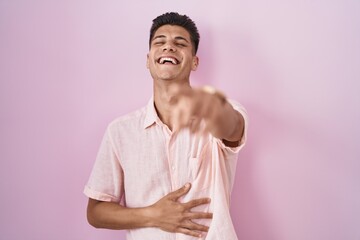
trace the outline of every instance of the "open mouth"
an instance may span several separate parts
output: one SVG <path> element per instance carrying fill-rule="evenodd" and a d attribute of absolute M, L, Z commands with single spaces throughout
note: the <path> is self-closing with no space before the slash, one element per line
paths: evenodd
<path fill-rule="evenodd" d="M 170 64 L 175 65 L 179 64 L 179 62 L 176 58 L 170 57 L 160 57 L 157 62 L 160 64 Z"/>

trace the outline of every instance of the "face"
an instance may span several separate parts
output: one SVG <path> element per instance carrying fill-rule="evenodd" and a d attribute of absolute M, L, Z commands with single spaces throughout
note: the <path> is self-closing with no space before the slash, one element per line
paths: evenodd
<path fill-rule="evenodd" d="M 194 47 L 191 42 L 189 33 L 182 27 L 169 25 L 165 25 L 157 29 L 155 33 L 150 45 L 150 50 L 147 56 L 147 66 L 154 80 L 164 80 L 189 81 L 190 72 L 196 70 L 198 65 L 198 57 L 194 55 Z"/>

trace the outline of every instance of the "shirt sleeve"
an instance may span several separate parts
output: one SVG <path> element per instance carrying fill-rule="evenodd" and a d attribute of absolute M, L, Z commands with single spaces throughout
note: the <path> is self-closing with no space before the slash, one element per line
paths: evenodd
<path fill-rule="evenodd" d="M 98 152 L 96 160 L 94 165 L 89 179 L 86 185 L 85 184 L 84 194 L 88 197 L 96 200 L 110 202 L 117 202 L 119 203 L 123 201 L 124 190 L 123 183 L 123 171 L 116 153 L 110 133 L 110 129 L 109 127 L 105 133 Z"/>
<path fill-rule="evenodd" d="M 246 111 L 244 107 L 240 104 L 233 100 L 229 100 L 228 98 L 228 102 L 233 106 L 233 108 L 237 111 L 243 116 L 244 120 L 244 130 L 243 135 L 237 147 L 230 147 L 225 145 L 221 139 L 216 139 L 217 143 L 224 152 L 226 154 L 236 154 L 242 149 L 245 144 L 247 139 L 248 123 L 248 116 Z"/>

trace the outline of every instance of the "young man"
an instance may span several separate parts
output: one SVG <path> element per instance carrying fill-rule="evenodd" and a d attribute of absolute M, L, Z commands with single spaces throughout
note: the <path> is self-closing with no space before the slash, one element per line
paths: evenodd
<path fill-rule="evenodd" d="M 89 198 L 87 215 L 89 223 L 95 227 L 114 229 L 127 229 L 127 240 L 158 240 L 183 239 L 232 240 L 237 239 L 232 223 L 229 211 L 229 201 L 235 173 L 237 154 L 244 144 L 247 124 L 245 112 L 241 106 L 229 102 L 222 94 L 211 87 L 192 89 L 189 80 L 191 71 L 196 70 L 200 60 L 196 55 L 199 42 L 199 34 L 194 22 L 186 16 L 175 13 L 166 13 L 154 19 L 151 29 L 147 59 L 147 67 L 152 75 L 154 88 L 153 97 L 146 107 L 115 120 L 109 125 L 102 142 L 92 173 L 84 191 Z"/>

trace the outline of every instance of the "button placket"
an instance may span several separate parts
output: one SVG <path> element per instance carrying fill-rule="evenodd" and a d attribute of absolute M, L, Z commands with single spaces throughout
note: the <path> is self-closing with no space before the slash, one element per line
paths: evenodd
<path fill-rule="evenodd" d="M 165 125 L 162 126 L 163 131 L 166 141 L 166 151 L 169 169 L 170 178 L 171 182 L 171 187 L 173 191 L 176 190 L 176 171 L 176 167 L 172 153 L 171 149 L 173 145 L 173 141 L 172 134 L 168 127 Z"/>

